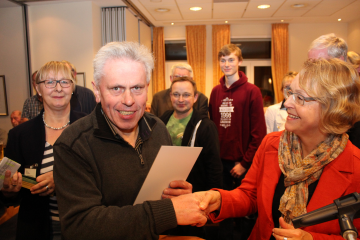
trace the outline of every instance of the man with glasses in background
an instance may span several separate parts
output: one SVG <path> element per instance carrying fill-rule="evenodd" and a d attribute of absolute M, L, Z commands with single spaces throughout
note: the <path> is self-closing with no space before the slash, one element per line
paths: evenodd
<path fill-rule="evenodd" d="M 195 81 L 189 77 L 175 77 L 172 81 L 169 94 L 174 110 L 167 110 L 160 118 L 166 125 L 171 137 L 173 145 L 178 146 L 199 147 L 203 147 L 201 152 L 186 181 L 192 184 L 193 188 L 193 192 L 209 190 L 213 188 L 222 188 L 222 165 L 220 157 L 220 150 L 218 134 L 215 124 L 208 118 L 208 115 L 193 108 L 198 99 L 198 94 Z M 205 234 L 202 228 L 187 226 L 179 226 L 175 229 L 170 231 L 170 235 L 189 236 L 197 236 L 202 238 L 206 238 Z"/>
<path fill-rule="evenodd" d="M 170 89 L 166 89 L 159 92 L 154 95 L 151 105 L 151 113 L 157 116 L 157 117 L 161 117 L 165 112 L 169 110 L 173 110 L 172 104 L 170 100 Z M 192 68 L 189 64 L 185 63 L 179 63 L 172 66 L 171 71 L 170 81 L 172 82 L 175 77 L 192 77 L 193 72 Z M 198 99 L 194 105 L 194 108 L 203 113 L 208 114 L 208 98 L 202 93 L 198 91 Z"/>

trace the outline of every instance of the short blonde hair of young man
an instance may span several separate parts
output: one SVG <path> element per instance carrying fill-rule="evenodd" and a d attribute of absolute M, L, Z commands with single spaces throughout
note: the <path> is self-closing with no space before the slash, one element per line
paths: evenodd
<path fill-rule="evenodd" d="M 190 77 L 175 77 L 172 82 L 170 87 L 171 93 L 172 91 L 172 87 L 174 83 L 179 82 L 186 82 L 186 81 L 191 83 L 193 87 L 194 91 L 194 97 L 197 93 L 197 91 L 196 82 Z"/>
<path fill-rule="evenodd" d="M 360 120 L 360 85 L 359 76 L 356 70 L 348 63 L 336 58 L 331 59 L 310 59 L 305 62 L 303 68 L 299 74 L 299 86 L 310 96 L 316 99 L 321 104 L 320 117 L 320 132 L 331 134 L 340 134 L 344 133 L 352 127 L 356 122 Z"/>
<path fill-rule="evenodd" d="M 290 72 L 286 73 L 282 81 L 281 90 L 282 92 L 284 89 L 284 87 L 286 83 L 287 82 L 291 80 L 291 81 L 295 78 L 298 73 L 299 72 L 293 71 L 288 71 Z"/>
<path fill-rule="evenodd" d="M 341 57 L 345 58 L 342 60 L 347 61 L 347 54 L 348 48 L 347 44 L 344 39 L 337 37 L 334 33 L 330 33 L 330 34 L 323 35 L 319 37 L 312 42 L 310 46 L 309 51 L 313 49 L 322 49 L 326 48 L 327 50 L 328 56 L 335 58 L 339 58 Z"/>
<path fill-rule="evenodd" d="M 350 63 L 356 68 L 358 68 L 360 65 L 360 55 L 357 53 L 353 51 L 349 51 L 347 54 L 347 55 L 349 62 Z"/>
<path fill-rule="evenodd" d="M 230 55 L 231 53 L 235 53 L 235 54 L 238 58 L 239 61 L 241 61 L 243 60 L 242 53 L 240 48 L 234 44 L 226 44 L 228 45 L 224 45 L 220 50 L 218 54 L 218 59 L 219 61 L 221 57 Z"/>
<path fill-rule="evenodd" d="M 70 66 L 66 63 L 64 62 L 55 61 L 52 61 L 48 62 L 39 69 L 36 75 L 36 76 L 35 80 L 38 85 L 40 81 L 48 80 L 49 74 L 52 73 L 56 76 L 60 73 L 61 74 L 67 79 L 69 79 L 73 81 L 72 86 L 73 90 L 75 90 L 76 81 L 73 76 Z"/>

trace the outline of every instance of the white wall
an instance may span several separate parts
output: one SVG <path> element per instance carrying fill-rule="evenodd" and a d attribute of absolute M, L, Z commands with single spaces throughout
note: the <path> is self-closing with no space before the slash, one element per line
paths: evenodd
<path fill-rule="evenodd" d="M 29 29 L 30 35 L 32 71 L 38 69 L 47 62 L 53 60 L 67 60 L 74 64 L 78 72 L 85 72 L 86 76 L 86 87 L 92 89 L 91 83 L 93 80 L 93 72 L 92 61 L 97 51 L 101 45 L 101 29 L 100 8 L 95 5 L 91 2 L 76 2 L 72 3 L 62 3 L 39 5 L 33 5 L 29 7 Z"/>
<path fill-rule="evenodd" d="M 127 8 L 125 11 L 126 33 L 126 41 L 128 41 L 139 42 L 138 25 L 138 20 Z"/>
<path fill-rule="evenodd" d="M 289 23 L 289 70 L 299 71 L 304 61 L 306 60 L 308 48 L 311 42 L 322 34 L 334 33 L 346 41 L 348 40 L 348 23 L 338 23 L 308 24 L 293 23 L 295 24 Z M 234 24 L 230 26 L 231 38 L 271 38 L 271 23 L 259 23 L 257 24 Z M 204 94 L 209 97 L 213 87 L 212 70 L 212 29 L 211 25 L 207 25 L 206 29 L 207 33 L 206 62 L 206 91 Z M 186 30 L 185 26 L 168 26 L 164 28 L 164 34 L 165 40 L 175 40 L 186 39 Z M 360 28 L 360 20 L 351 24 L 351 43 L 348 44 L 356 45 L 360 48 Z"/>
<path fill-rule="evenodd" d="M 10 8 L 0 8 L 0 71 L 0 75 L 5 75 L 6 86 L 8 107 L 9 116 L 0 116 L 0 128 L 1 128 L 7 131 L 12 128 L 10 117 L 11 112 L 15 110 L 22 110 L 23 104 L 28 96 L 28 80 L 25 49 L 25 43 L 24 39 L 22 11 L 21 7 L 12 7 Z"/>
<path fill-rule="evenodd" d="M 360 53 L 360 19 L 349 23 L 348 26 L 348 48 L 350 51 L 354 51 L 358 53 Z"/>

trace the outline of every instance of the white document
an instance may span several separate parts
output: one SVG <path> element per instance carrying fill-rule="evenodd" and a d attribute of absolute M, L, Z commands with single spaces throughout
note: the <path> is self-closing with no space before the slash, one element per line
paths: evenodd
<path fill-rule="evenodd" d="M 11 172 L 11 176 L 18 170 L 21 165 L 18 163 L 6 157 L 4 157 L 0 162 L 0 190 L 3 186 L 4 178 L 5 178 L 5 174 L 6 170 L 10 170 Z"/>
<path fill-rule="evenodd" d="M 169 187 L 170 182 L 174 180 L 185 180 L 188 176 L 202 149 L 202 147 L 169 146 L 162 146 L 159 151 L 155 160 L 152 166 L 134 203 L 134 204 L 140 204 L 148 200 L 160 200 L 162 193 L 164 189 Z"/>

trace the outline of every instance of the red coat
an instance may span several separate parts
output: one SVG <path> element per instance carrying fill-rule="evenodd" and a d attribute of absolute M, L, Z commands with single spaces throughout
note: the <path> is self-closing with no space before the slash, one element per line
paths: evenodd
<path fill-rule="evenodd" d="M 221 211 L 217 218 L 211 217 L 214 222 L 218 222 L 225 218 L 246 216 L 252 213 L 258 212 L 258 218 L 253 230 L 249 239 L 258 239 L 269 240 L 274 226 L 272 215 L 272 203 L 274 194 L 281 172 L 278 162 L 278 148 L 280 137 L 283 132 L 275 132 L 266 136 L 260 146 L 254 158 L 253 163 L 241 185 L 236 189 L 231 191 L 219 190 L 222 196 Z M 360 191 L 360 150 L 349 141 L 343 152 L 334 160 L 325 167 L 319 181 L 314 193 L 307 207 L 307 211 L 309 212 L 332 203 L 336 199 L 351 193 Z M 311 233 L 314 239 L 343 239 L 340 235 L 340 228 L 337 219 L 331 221 L 304 228 L 302 229 Z M 354 225 L 360 233 L 360 219 L 354 219 Z"/>

